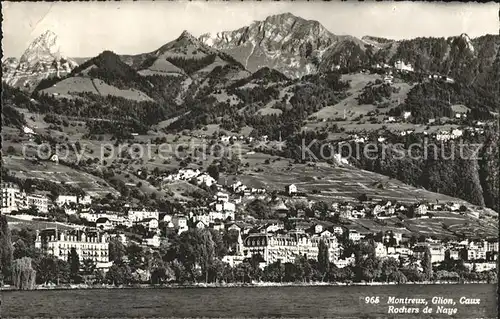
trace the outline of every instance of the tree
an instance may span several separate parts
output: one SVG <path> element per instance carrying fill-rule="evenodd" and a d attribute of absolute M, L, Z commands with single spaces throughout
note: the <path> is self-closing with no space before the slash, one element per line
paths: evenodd
<path fill-rule="evenodd" d="M 209 270 L 213 262 L 215 255 L 215 245 L 212 237 L 212 233 L 208 230 L 201 230 L 201 241 L 199 244 L 200 251 L 199 262 L 201 266 L 202 270 L 205 274 L 205 282 L 208 282 L 208 276 Z"/>
<path fill-rule="evenodd" d="M 91 282 L 94 278 L 96 273 L 96 264 L 92 259 L 86 258 L 87 259 L 83 259 L 82 263 L 81 272 L 82 275 L 84 280 L 87 284 Z"/>
<path fill-rule="evenodd" d="M 359 280 L 371 281 L 380 276 L 381 272 L 381 264 L 380 260 L 376 257 L 374 243 L 372 239 L 366 243 L 359 243 L 355 249 L 356 265 L 355 267 L 356 279 Z"/>
<path fill-rule="evenodd" d="M 318 245 L 318 267 L 323 279 L 326 276 L 329 271 L 330 266 L 329 253 L 328 246 L 325 241 L 321 239 Z"/>
<path fill-rule="evenodd" d="M 252 265 L 248 262 L 243 262 L 235 267 L 233 270 L 235 279 L 235 281 L 244 283 L 248 283 L 252 282 L 253 276 L 253 269 Z M 265 275 L 265 269 L 264 271 L 264 277 Z"/>
<path fill-rule="evenodd" d="M 430 248 L 428 247 L 426 247 L 423 258 L 422 262 L 422 266 L 423 270 L 424 280 L 431 280 L 432 278 L 433 271 L 432 268 L 431 255 Z"/>
<path fill-rule="evenodd" d="M 199 265 L 204 276 L 205 281 L 208 282 L 209 272 L 215 258 L 223 249 L 223 242 L 219 235 L 216 238 L 217 244 L 214 240 L 214 234 L 212 230 L 204 229 L 193 229 L 182 233 L 181 235 L 173 239 L 172 248 L 172 252 L 168 254 L 178 260 L 183 266 L 182 268 L 189 274 L 192 280 L 196 281 L 197 275 L 195 274 L 196 266 Z"/>
<path fill-rule="evenodd" d="M 217 181 L 219 178 L 219 168 L 217 164 L 212 163 L 207 169 L 208 174 Z"/>
<path fill-rule="evenodd" d="M 396 270 L 390 274 L 388 278 L 390 282 L 395 282 L 399 284 L 403 284 L 407 282 L 407 279 L 403 272 L 399 271 L 401 270 Z"/>
<path fill-rule="evenodd" d="M 315 203 L 314 203 L 311 208 L 313 211 L 314 212 L 318 211 L 319 212 L 321 217 L 325 219 L 327 215 L 329 210 L 329 206 L 326 202 L 322 201 L 320 201 Z"/>
<path fill-rule="evenodd" d="M 80 263 L 78 254 L 75 248 L 73 247 L 72 247 L 68 256 L 68 263 L 70 266 L 70 278 L 72 282 L 77 283 L 79 280 L 79 275 Z"/>
<path fill-rule="evenodd" d="M 14 260 L 12 267 L 12 279 L 13 283 L 18 289 L 23 290 L 31 290 L 35 288 L 36 271 L 32 268 L 31 258 L 27 257 L 22 257 L 24 258 Z"/>
<path fill-rule="evenodd" d="M 109 244 L 109 257 L 111 261 L 118 261 L 123 259 L 123 258 L 126 254 L 126 249 L 124 245 L 121 242 L 118 237 L 114 237 L 110 239 Z"/>
<path fill-rule="evenodd" d="M 109 282 L 117 286 L 129 283 L 132 276 L 132 273 L 130 267 L 126 264 L 120 261 L 118 262 L 113 264 L 110 268 L 106 275 L 105 279 Z"/>
<path fill-rule="evenodd" d="M 132 242 L 127 246 L 126 250 L 129 263 L 128 263 L 132 272 L 135 272 L 137 269 L 142 268 L 143 264 L 143 260 L 145 256 L 144 253 L 143 249 L 138 245 Z"/>
<path fill-rule="evenodd" d="M 285 268 L 284 264 L 282 264 L 280 260 L 277 261 L 265 267 L 264 270 L 263 274 L 264 280 L 272 282 L 281 282 L 284 278 L 285 272 Z"/>
<path fill-rule="evenodd" d="M 284 264 L 284 281 L 287 282 L 294 282 L 300 280 L 302 280 L 303 275 L 302 270 L 300 266 L 300 264 L 288 262 Z"/>
<path fill-rule="evenodd" d="M 381 270 L 381 280 L 386 281 L 384 282 L 393 281 L 390 279 L 400 279 L 400 278 L 402 274 L 395 274 L 395 273 L 400 271 L 398 269 L 399 263 L 396 259 L 392 258 L 388 258 L 382 261 Z"/>
<path fill-rule="evenodd" d="M 37 273 L 37 283 L 46 284 L 50 282 L 55 284 L 59 284 L 63 282 L 68 282 L 70 275 L 70 269 L 69 265 L 66 261 L 58 259 L 57 257 L 50 255 L 41 256 L 41 258 L 37 261 L 33 259 Z"/>
<path fill-rule="evenodd" d="M 400 270 L 404 274 L 408 281 L 415 282 L 421 281 L 423 276 L 422 275 L 419 271 L 418 269 L 415 265 L 411 265 Z"/>
<path fill-rule="evenodd" d="M 13 257 L 13 250 L 11 240 L 11 234 L 8 225 L 7 219 L 5 215 L 0 215 L 0 268 L 1 266 L 0 273 L 0 284 L 3 284 L 4 280 L 10 277 L 10 273 L 11 265 Z"/>
<path fill-rule="evenodd" d="M 271 211 L 271 210 L 268 204 L 264 201 L 259 199 L 255 199 L 247 205 L 247 211 L 254 216 L 260 219 L 268 219 L 270 215 Z"/>

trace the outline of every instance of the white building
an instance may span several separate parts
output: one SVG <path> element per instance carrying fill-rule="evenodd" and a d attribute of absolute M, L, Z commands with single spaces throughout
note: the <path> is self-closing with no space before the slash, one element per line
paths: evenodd
<path fill-rule="evenodd" d="M 348 257 L 344 259 L 339 259 L 333 262 L 339 268 L 344 268 L 348 266 L 356 264 L 355 263 L 355 258 L 354 254 L 350 256 L 352 257 Z"/>
<path fill-rule="evenodd" d="M 211 211 L 209 214 L 209 222 L 212 223 L 216 222 L 217 220 L 222 221 L 224 221 L 228 219 L 233 220 L 235 219 L 235 215 L 234 211 L 228 210 L 220 210 L 218 211 Z"/>
<path fill-rule="evenodd" d="M 189 180 L 200 175 L 200 172 L 197 168 L 196 170 L 190 169 L 181 169 L 176 173 L 168 175 L 164 180 L 168 181 Z"/>
<path fill-rule="evenodd" d="M 333 229 L 333 233 L 336 235 L 342 235 L 344 231 L 343 227 L 339 226 L 334 226 Z"/>
<path fill-rule="evenodd" d="M 387 257 L 388 253 L 387 248 L 384 244 L 380 242 L 376 242 L 375 245 L 375 254 L 377 258 L 383 258 Z"/>
<path fill-rule="evenodd" d="M 244 251 L 243 255 L 250 257 L 256 254 L 260 254 L 268 265 L 279 260 L 283 263 L 290 262 L 294 262 L 297 256 L 304 256 L 308 259 L 312 259 L 317 260 L 318 254 L 318 247 L 320 240 L 324 240 L 328 247 L 330 260 L 333 262 L 337 260 L 340 252 L 337 238 L 334 236 L 308 235 L 302 232 L 291 232 L 286 234 L 269 234 L 257 233 L 248 235 L 244 240 Z"/>
<path fill-rule="evenodd" d="M 8 214 L 14 211 L 25 208 L 26 203 L 26 199 L 25 195 L 16 184 L 10 183 L 1 183 L 2 193 L 2 202 L 1 213 Z"/>
<path fill-rule="evenodd" d="M 40 249 L 45 253 L 52 255 L 63 260 L 67 260 L 72 248 L 75 248 L 80 260 L 89 259 L 99 263 L 105 263 L 109 262 L 109 246 L 107 234 L 103 234 L 98 232 L 73 232 L 59 231 L 56 229 L 47 229 L 41 232 L 37 232 L 35 247 Z"/>
<path fill-rule="evenodd" d="M 82 196 L 78 198 L 78 203 L 82 205 L 90 205 L 92 202 L 92 197 L 88 195 L 84 195 L 86 196 Z"/>
<path fill-rule="evenodd" d="M 25 126 L 23 126 L 23 133 L 29 135 L 34 135 L 35 133 L 33 129 L 29 127 Z"/>
<path fill-rule="evenodd" d="M 111 222 L 108 218 L 103 217 L 96 219 L 96 227 L 99 229 L 106 230 L 110 230 L 114 228 L 113 224 Z"/>
<path fill-rule="evenodd" d="M 70 204 L 72 203 L 77 204 L 78 202 L 78 196 L 74 195 L 59 195 L 56 199 L 55 201 L 56 205 L 61 206 L 65 204 Z"/>
<path fill-rule="evenodd" d="M 172 221 L 171 221 L 174 228 L 178 229 L 178 234 L 180 234 L 188 230 L 187 219 L 184 215 L 175 215 L 172 217 Z"/>
<path fill-rule="evenodd" d="M 210 218 L 209 214 L 198 214 L 198 215 L 191 216 L 194 223 L 195 223 L 199 221 L 203 222 L 205 225 L 209 225 L 210 223 Z"/>
<path fill-rule="evenodd" d="M 297 193 L 297 186 L 295 184 L 291 184 L 286 187 L 286 191 L 289 195 L 293 195 Z"/>
<path fill-rule="evenodd" d="M 338 154 L 334 154 L 334 159 L 337 163 L 347 165 L 349 165 L 349 162 L 347 158 L 342 157 L 342 155 L 337 153 Z"/>
<path fill-rule="evenodd" d="M 428 211 L 428 206 L 425 204 L 420 204 L 415 207 L 415 213 L 419 215 L 426 215 Z"/>
<path fill-rule="evenodd" d="M 397 62 L 396 60 L 394 67 L 398 70 L 406 72 L 413 72 L 414 70 L 411 64 L 410 63 L 406 64 L 404 61 L 398 60 Z"/>
<path fill-rule="evenodd" d="M 463 135 L 463 130 L 457 129 L 453 129 L 451 133 L 451 135 L 454 137 L 452 138 L 457 138 Z"/>
<path fill-rule="evenodd" d="M 42 195 L 34 194 L 27 194 L 19 188 L 16 184 L 10 183 L 1 183 L 2 193 L 2 203 L 1 212 L 6 214 L 23 209 L 28 209 L 32 207 L 36 208 L 39 212 L 43 213 L 47 213 L 49 205 L 49 200 L 46 196 Z"/>
<path fill-rule="evenodd" d="M 141 221 L 148 218 L 153 218 L 157 220 L 159 220 L 159 213 L 158 211 L 154 211 L 140 210 L 141 211 L 130 210 L 128 213 L 128 219 L 132 222 L 136 222 Z"/>
<path fill-rule="evenodd" d="M 236 207 L 234 203 L 228 202 L 221 202 L 217 203 L 212 203 L 212 206 L 214 206 L 216 212 L 224 211 L 229 211 L 234 213 L 236 209 Z"/>
<path fill-rule="evenodd" d="M 117 214 L 99 213 L 95 214 L 85 213 L 79 216 L 88 220 L 88 221 L 95 222 L 97 228 L 101 228 L 105 230 L 112 229 L 120 225 L 127 227 L 131 227 L 132 223 L 129 219 L 123 216 L 118 216 Z M 96 216 L 100 216 L 97 219 Z"/>
<path fill-rule="evenodd" d="M 356 242 L 360 240 L 361 240 L 362 236 L 360 233 L 355 230 L 349 230 L 349 232 L 348 236 L 349 240 L 354 241 L 352 242 Z"/>
<path fill-rule="evenodd" d="M 212 185 L 216 184 L 216 180 L 208 174 L 206 173 L 204 173 L 196 177 L 197 183 L 197 185 L 203 185 L 207 187 L 211 187 Z"/>
<path fill-rule="evenodd" d="M 229 194 L 221 192 L 218 192 L 215 196 L 216 201 L 219 202 L 228 202 L 229 200 Z"/>
<path fill-rule="evenodd" d="M 464 265 L 466 267 L 470 270 L 472 271 L 475 267 L 475 271 L 478 272 L 482 272 L 491 270 L 496 269 L 497 263 L 495 262 L 483 262 L 473 263 L 465 262 Z"/>
<path fill-rule="evenodd" d="M 142 225 L 149 230 L 154 230 L 158 229 L 159 224 L 158 219 L 150 217 L 149 218 L 145 218 L 141 220 L 137 221 L 134 222 L 134 224 Z"/>
<path fill-rule="evenodd" d="M 161 243 L 160 238 L 161 237 L 156 234 L 149 238 L 145 238 L 142 243 L 148 246 L 157 248 L 160 247 Z"/>
<path fill-rule="evenodd" d="M 29 208 L 31 207 L 35 207 L 39 212 L 44 213 L 48 213 L 49 200 L 46 196 L 34 194 L 30 194 L 26 196 L 27 206 Z"/>

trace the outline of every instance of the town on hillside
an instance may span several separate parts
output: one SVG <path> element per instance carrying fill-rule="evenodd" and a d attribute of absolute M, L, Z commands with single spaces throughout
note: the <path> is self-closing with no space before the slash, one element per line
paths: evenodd
<path fill-rule="evenodd" d="M 429 281 L 446 282 L 495 281 L 498 261 L 498 238 L 494 232 L 483 231 L 467 234 L 467 230 L 452 222 L 456 219 L 467 219 L 480 225 L 485 211 L 478 207 L 460 202 L 406 202 L 369 198 L 365 193 L 353 201 L 333 201 L 311 200 L 308 193 L 295 184 L 289 184 L 281 190 L 250 187 L 238 180 L 221 184 L 207 173 L 185 168 L 164 178 L 170 184 L 178 180 L 207 183 L 207 196 L 195 202 L 187 202 L 162 208 L 130 205 L 112 197 L 96 198 L 86 194 L 58 194 L 29 191 L 14 183 L 2 183 L 2 228 L 10 228 L 14 257 L 12 271 L 16 272 L 17 262 L 27 257 L 37 260 L 36 283 L 41 285 L 82 284 L 88 285 L 145 283 L 154 284 L 201 282 L 211 283 L 262 282 L 334 282 L 338 283 L 379 281 L 399 283 Z M 4 284 L 10 282 L 3 277 Z"/>

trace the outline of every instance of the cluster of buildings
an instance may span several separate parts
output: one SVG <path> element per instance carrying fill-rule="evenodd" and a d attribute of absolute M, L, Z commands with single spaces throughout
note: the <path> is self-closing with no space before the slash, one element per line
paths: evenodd
<path fill-rule="evenodd" d="M 394 67 L 397 70 L 404 72 L 414 72 L 414 68 L 412 67 L 411 63 L 405 63 L 404 61 L 400 60 L 399 60 L 395 62 Z"/>
<path fill-rule="evenodd" d="M 396 60 L 392 66 L 386 63 L 378 63 L 371 65 L 371 68 L 381 70 L 379 69 L 390 70 L 394 70 L 402 72 L 414 72 L 414 69 L 411 63 L 406 63 L 405 61 L 401 60 Z M 370 73 L 370 70 L 369 70 L 364 69 L 359 72 L 361 73 Z M 391 72 L 393 71 L 388 71 Z"/>
<path fill-rule="evenodd" d="M 4 214 L 9 214 L 21 210 L 32 208 L 37 209 L 39 213 L 45 214 L 48 213 L 50 207 L 54 206 L 66 208 L 74 207 L 77 205 L 90 205 L 92 201 L 91 197 L 87 195 L 86 196 L 68 195 L 59 195 L 53 202 L 46 196 L 42 194 L 27 193 L 21 190 L 19 186 L 13 183 L 1 183 L 2 201 L 1 212 Z M 71 214 L 72 210 L 68 208 L 68 212 Z"/>
<path fill-rule="evenodd" d="M 401 213 L 406 215 L 410 212 L 412 212 L 414 217 L 419 217 L 426 216 L 429 210 L 429 205 L 425 203 L 417 203 L 409 205 L 400 204 L 389 201 L 382 201 L 374 203 L 371 202 L 354 204 L 349 202 L 337 203 L 332 204 L 331 214 L 338 214 L 343 218 L 348 219 L 371 218 L 383 219 L 392 217 L 398 213 Z"/>
<path fill-rule="evenodd" d="M 189 169 L 181 169 L 176 173 L 171 174 L 163 177 L 163 182 L 186 181 L 190 181 L 196 178 L 196 185 L 202 185 L 210 187 L 218 182 L 207 173 L 201 173 L 197 168 L 196 170 L 187 168 Z"/>
<path fill-rule="evenodd" d="M 49 208 L 49 200 L 46 196 L 39 194 L 28 194 L 20 189 L 16 184 L 10 183 L 1 183 L 2 199 L 1 213 L 5 214 L 9 214 L 15 211 L 27 209 L 34 207 L 41 213 L 47 213 Z"/>
<path fill-rule="evenodd" d="M 436 133 L 435 138 L 439 141 L 446 141 L 458 138 L 462 136 L 463 134 L 463 130 L 459 129 L 453 129 L 449 131 L 443 131 Z"/>
<path fill-rule="evenodd" d="M 376 242 L 375 252 L 377 257 L 382 259 L 389 258 L 400 260 L 404 263 L 410 263 L 412 259 L 418 263 L 424 258 L 426 251 L 430 251 L 431 263 L 438 264 L 447 260 L 463 260 L 465 266 L 471 270 L 475 267 L 478 272 L 491 270 L 496 268 L 498 257 L 498 239 L 482 240 L 449 241 L 445 243 L 438 240 L 429 239 L 424 242 L 421 242 L 411 245 L 407 240 L 403 241 L 403 237 L 392 232 L 390 241 L 386 236 L 380 241 Z"/>
<path fill-rule="evenodd" d="M 429 74 L 428 78 L 432 80 L 436 80 L 441 81 L 448 83 L 455 83 L 455 80 L 452 78 L 447 76 L 436 74 Z"/>
<path fill-rule="evenodd" d="M 224 256 L 223 261 L 233 266 L 240 264 L 246 259 L 256 255 L 260 256 L 262 259 L 260 266 L 263 267 L 278 261 L 285 263 L 289 262 L 294 263 L 297 257 L 304 257 L 307 259 L 317 260 L 319 251 L 320 241 L 323 241 L 327 248 L 330 261 L 335 263 L 340 269 L 355 262 L 353 257 L 340 259 L 342 248 L 337 237 L 339 233 L 334 233 L 333 229 L 325 229 L 322 225 L 318 224 L 306 229 L 298 229 L 287 231 L 284 229 L 283 224 L 277 223 L 272 223 L 255 227 L 246 231 L 235 223 L 227 229 L 233 230 L 238 232 L 237 248 L 235 254 Z"/>
<path fill-rule="evenodd" d="M 236 182 L 230 186 L 230 190 L 232 191 L 232 194 L 242 196 L 251 199 L 255 198 L 255 196 L 264 197 L 262 196 L 266 194 L 266 190 L 263 188 L 257 188 L 249 187 L 241 182 L 242 181 L 238 181 Z"/>

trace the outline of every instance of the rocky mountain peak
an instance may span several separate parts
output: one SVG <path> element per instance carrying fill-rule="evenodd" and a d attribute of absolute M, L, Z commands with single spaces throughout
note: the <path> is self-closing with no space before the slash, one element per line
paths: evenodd
<path fill-rule="evenodd" d="M 265 66 L 271 67 L 291 77 L 297 77 L 316 72 L 318 59 L 328 50 L 332 47 L 346 41 L 347 37 L 343 36 L 337 36 L 329 32 L 320 22 L 313 20 L 307 20 L 287 12 L 270 16 L 261 21 L 255 21 L 248 26 L 232 31 L 226 31 L 213 34 L 205 34 L 200 37 L 200 42 L 231 55 L 249 70 L 254 72 Z"/>
<path fill-rule="evenodd" d="M 32 41 L 19 60 L 19 64 L 15 59 L 5 60 L 2 64 L 3 73 L 2 80 L 13 86 L 21 87 L 29 89 L 33 89 L 42 79 L 55 76 L 62 76 L 71 72 L 78 64 L 72 60 L 67 58 L 62 54 L 61 47 L 56 34 L 52 30 L 47 30 Z"/>
<path fill-rule="evenodd" d="M 462 33 L 458 38 L 468 50 L 472 53 L 474 53 L 475 50 L 471 39 L 466 33 Z"/>
<path fill-rule="evenodd" d="M 55 59 L 58 60 L 62 57 L 61 50 L 57 35 L 53 31 L 48 30 L 33 40 L 29 46 L 22 55 L 20 59 L 20 63 L 26 63 L 30 65 L 34 65 L 38 62 L 51 62 Z"/>
<path fill-rule="evenodd" d="M 184 42 L 186 42 L 194 44 L 199 45 L 199 40 L 189 32 L 186 30 L 185 29 L 177 39 L 177 41 Z"/>

